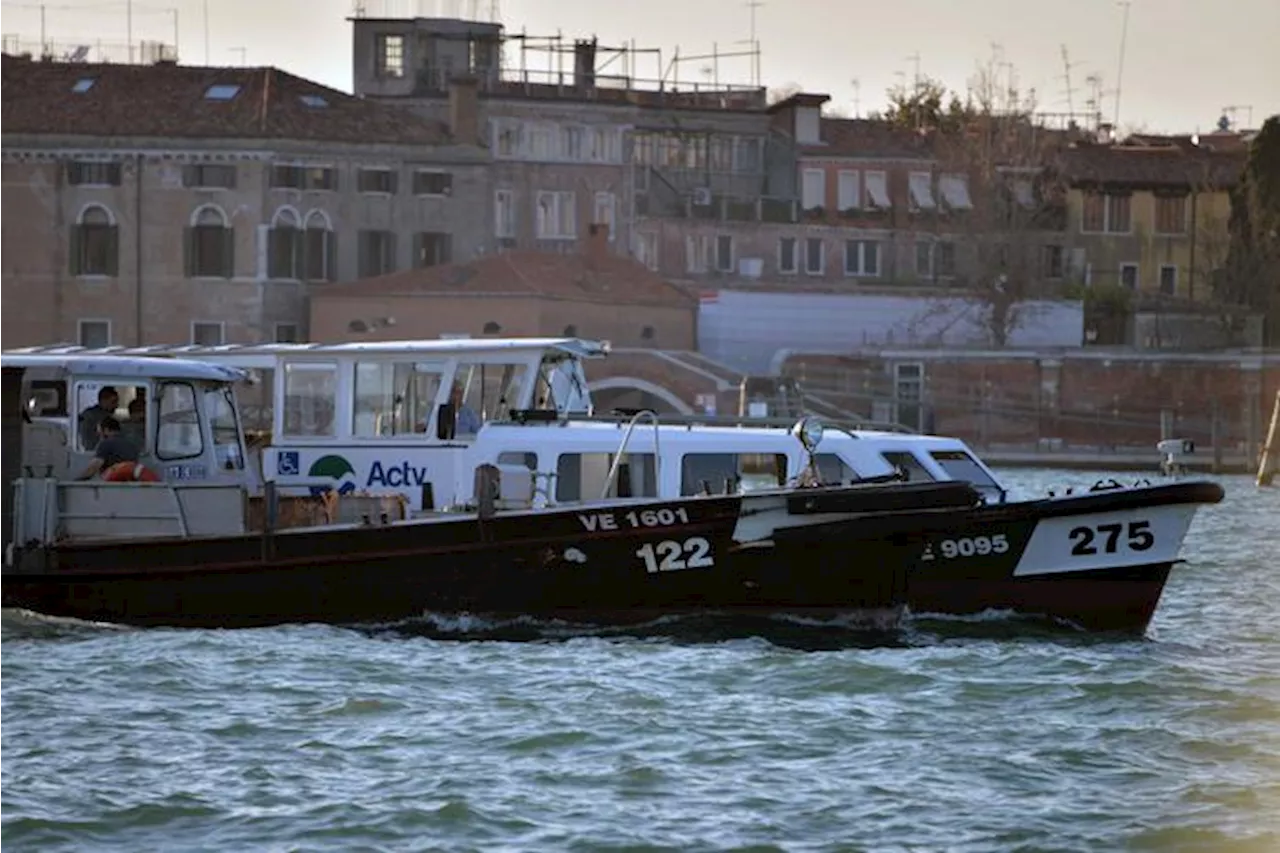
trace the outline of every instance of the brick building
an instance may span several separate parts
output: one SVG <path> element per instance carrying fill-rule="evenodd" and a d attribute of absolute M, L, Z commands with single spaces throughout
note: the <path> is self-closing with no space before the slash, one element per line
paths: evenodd
<path fill-rule="evenodd" d="M 376 340 L 457 335 L 517 337 L 581 337 L 608 340 L 615 346 L 692 350 L 696 339 L 697 300 L 634 260 L 612 254 L 606 227 L 598 226 L 573 254 L 514 250 L 473 260 L 393 273 L 355 282 L 317 286 L 312 295 L 311 325 L 317 339 L 327 341 Z"/>
<path fill-rule="evenodd" d="M 484 149 L 446 125 L 341 93 L 272 68 L 201 68 L 164 62 L 143 66 L 52 62 L 3 56 L 3 328 L 5 346 L 75 340 L 88 345 L 191 342 L 208 343 L 306 339 L 308 289 L 316 282 L 348 280 L 470 256 L 493 245 Z M 466 89 L 454 93 L 455 113 L 465 118 Z"/>
<path fill-rule="evenodd" d="M 664 78 L 661 67 L 647 80 L 636 66 L 636 58 L 653 52 L 600 46 L 595 40 L 562 41 L 505 34 L 500 24 L 450 19 L 355 17 L 353 22 L 354 90 L 360 95 L 401 106 L 427 117 L 444 118 L 449 111 L 448 87 L 462 76 L 479 92 L 479 131 L 492 152 L 493 232 L 501 247 L 572 252 L 591 224 L 608 225 L 614 253 L 631 255 L 668 275 L 686 247 L 668 251 L 654 230 L 634 228 L 636 222 L 657 217 L 714 218 L 727 208 L 755 208 L 763 191 L 791 196 L 795 169 L 784 140 L 771 133 L 764 88 L 703 82 L 690 84 Z M 549 70 L 503 67 L 503 49 L 547 58 Z M 718 269 L 730 263 L 709 240 L 696 245 L 699 269 Z"/>

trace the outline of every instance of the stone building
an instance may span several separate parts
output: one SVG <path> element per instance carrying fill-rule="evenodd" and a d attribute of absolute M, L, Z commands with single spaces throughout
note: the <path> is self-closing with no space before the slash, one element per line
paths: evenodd
<path fill-rule="evenodd" d="M 450 113 L 449 88 L 462 78 L 479 94 L 478 130 L 492 152 L 493 233 L 502 248 L 573 252 L 592 224 L 607 225 L 615 254 L 632 254 L 648 266 L 670 274 L 676 255 L 664 259 L 658 233 L 636 224 L 652 217 L 715 218 L 726 208 L 755 209 L 766 190 L 789 198 L 795 171 L 786 151 L 773 149 L 781 137 L 771 133 L 763 87 L 666 79 L 660 69 L 646 79 L 636 61 L 654 51 L 603 47 L 594 40 L 561 41 L 506 34 L 500 24 L 452 19 L 353 17 L 354 92 L 440 120 Z M 695 245 L 700 270 L 733 266 L 712 241 L 702 240 Z M 509 67 L 503 57 L 517 53 L 546 57 L 548 70 Z M 682 270 L 685 246 L 678 246 Z"/>
<path fill-rule="evenodd" d="M 272 68 L 203 68 L 163 62 L 142 66 L 39 61 L 3 56 L 3 335 L 5 347 L 73 340 L 86 345 L 297 340 L 308 337 L 308 290 L 317 282 L 345 281 L 462 258 L 488 250 L 493 242 L 484 149 L 459 129 L 341 93 Z M 468 114 L 465 89 L 454 92 L 456 116 Z"/>

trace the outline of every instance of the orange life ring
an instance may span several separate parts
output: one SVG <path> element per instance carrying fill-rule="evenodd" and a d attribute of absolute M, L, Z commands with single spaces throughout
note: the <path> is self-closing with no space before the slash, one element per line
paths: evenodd
<path fill-rule="evenodd" d="M 140 463 L 124 461 L 111 466 L 102 473 L 103 481 L 118 482 L 161 482 L 161 477 L 155 472 Z"/>

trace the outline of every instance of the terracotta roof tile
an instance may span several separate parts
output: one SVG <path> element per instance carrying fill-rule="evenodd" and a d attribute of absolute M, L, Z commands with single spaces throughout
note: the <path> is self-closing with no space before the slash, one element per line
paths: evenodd
<path fill-rule="evenodd" d="M 910 131 L 887 122 L 869 119 L 848 119 L 823 117 L 821 121 L 821 144 L 800 146 L 802 154 L 809 156 L 858 157 L 876 157 L 906 159 L 929 158 L 933 156 L 932 143 L 928 136 Z"/>
<path fill-rule="evenodd" d="M 250 138 L 405 144 L 443 144 L 450 140 L 446 125 L 414 116 L 406 110 L 358 98 L 271 67 L 202 67 L 162 63 L 143 65 L 65 63 L 32 60 L 3 55 L 3 101 L 0 113 L 4 133 L 176 138 Z M 205 97 L 213 86 L 240 87 L 224 101 Z M 92 85 L 77 83 L 92 80 Z"/>
<path fill-rule="evenodd" d="M 1245 163 L 1244 151 L 1208 151 L 1172 143 L 1164 145 L 1105 145 L 1081 144 L 1064 150 L 1059 157 L 1059 171 L 1069 183 L 1076 185 L 1120 185 L 1138 188 L 1181 188 L 1194 186 L 1228 188 L 1236 184 Z"/>
<path fill-rule="evenodd" d="M 629 305 L 693 306 L 697 299 L 633 259 L 604 254 L 562 254 L 519 250 L 484 257 L 473 261 L 406 270 L 358 281 L 315 286 L 313 297 L 450 296 L 540 296 L 550 298 Z"/>

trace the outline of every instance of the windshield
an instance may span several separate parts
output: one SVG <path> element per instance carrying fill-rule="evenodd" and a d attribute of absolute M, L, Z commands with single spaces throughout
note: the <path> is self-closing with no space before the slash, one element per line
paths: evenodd
<path fill-rule="evenodd" d="M 224 386 L 209 389 L 205 392 L 206 404 L 218 467 L 224 470 L 242 470 L 244 465 L 233 395 L 230 387 Z"/>
<path fill-rule="evenodd" d="M 540 365 L 537 386 L 535 392 L 534 407 L 540 409 L 553 409 L 559 412 L 584 412 L 589 409 L 590 395 L 582 380 L 579 362 L 575 359 L 566 356 L 559 358 L 545 358 Z"/>
<path fill-rule="evenodd" d="M 933 451 L 931 455 L 952 479 L 971 483 L 984 497 L 1002 501 L 1006 493 L 999 485 L 973 458 L 963 451 L 957 450 L 948 451 Z"/>

